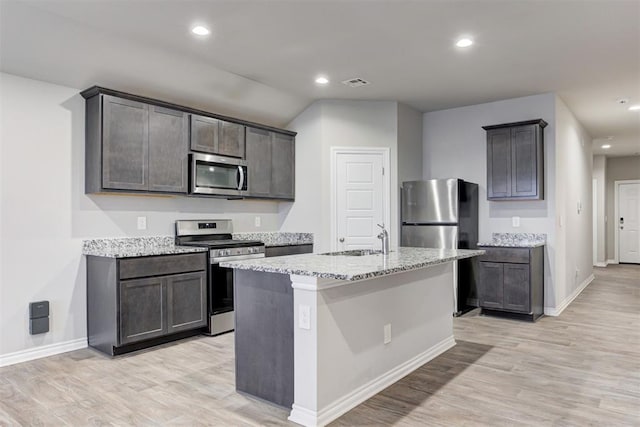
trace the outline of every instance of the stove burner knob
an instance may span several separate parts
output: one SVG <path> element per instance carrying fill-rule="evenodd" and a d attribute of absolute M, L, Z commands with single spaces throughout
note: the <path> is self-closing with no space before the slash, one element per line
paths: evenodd
<path fill-rule="evenodd" d="M 254 253 L 254 248 L 248 248 L 248 253 L 250 254 Z"/>
<path fill-rule="evenodd" d="M 230 255 L 230 251 L 228 250 L 222 250 L 221 253 L 221 255 L 227 256 Z"/>

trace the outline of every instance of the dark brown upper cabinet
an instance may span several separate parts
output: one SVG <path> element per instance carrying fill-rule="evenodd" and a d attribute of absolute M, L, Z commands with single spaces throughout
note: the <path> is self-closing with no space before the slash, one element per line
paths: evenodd
<path fill-rule="evenodd" d="M 188 164 L 187 159 L 188 155 L 187 144 L 187 113 L 162 107 L 149 105 L 149 186 L 148 191 L 155 192 L 186 193 L 188 189 Z"/>
<path fill-rule="evenodd" d="M 289 200 L 294 199 L 294 146 L 296 133 L 255 123 L 110 89 L 94 86 L 80 93 L 86 100 L 85 193 L 117 192 L 187 194 L 189 190 L 189 150 L 244 159 L 248 162 L 249 190 L 243 197 Z"/>
<path fill-rule="evenodd" d="M 253 197 L 293 200 L 295 195 L 295 140 L 293 136 L 255 128 L 246 127 L 246 143 L 248 170 L 248 196 Z"/>
<path fill-rule="evenodd" d="M 241 158 L 245 158 L 245 129 L 244 125 L 225 121 L 210 117 L 195 115 L 191 115 L 191 125 L 190 144 L 191 150 L 213 154 Z"/>
<path fill-rule="evenodd" d="M 176 193 L 186 193 L 188 188 L 187 139 L 188 135 L 187 116 L 184 112 L 156 106 L 114 96 L 100 94 L 87 99 L 86 154 L 86 193 L 94 193 L 105 191 L 134 191 Z"/>
<path fill-rule="evenodd" d="M 216 153 L 219 142 L 219 120 L 214 118 L 195 115 L 190 115 L 190 146 L 191 150 L 209 153 Z"/>
<path fill-rule="evenodd" d="M 487 133 L 487 200 L 544 200 L 544 163 L 543 130 L 548 124 L 542 119 L 528 121 L 487 126 L 483 126 Z"/>

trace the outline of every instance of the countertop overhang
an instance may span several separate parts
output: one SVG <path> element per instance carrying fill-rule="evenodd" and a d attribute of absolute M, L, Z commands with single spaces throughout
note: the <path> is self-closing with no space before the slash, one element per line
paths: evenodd
<path fill-rule="evenodd" d="M 485 242 L 478 242 L 478 247 L 496 247 L 519 248 L 533 248 L 546 245 L 546 234 L 542 233 L 492 233 L 492 240 Z"/>
<path fill-rule="evenodd" d="M 221 262 L 220 266 L 236 269 L 324 278 L 348 281 L 358 281 L 427 267 L 457 260 L 481 255 L 486 252 L 482 250 L 444 249 L 399 247 L 394 249 L 387 255 L 380 254 L 360 256 L 337 256 L 317 254 L 308 254 L 236 261 Z"/>

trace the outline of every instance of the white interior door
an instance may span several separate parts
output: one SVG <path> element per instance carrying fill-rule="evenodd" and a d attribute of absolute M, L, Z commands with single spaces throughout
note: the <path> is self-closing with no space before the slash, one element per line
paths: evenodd
<path fill-rule="evenodd" d="M 619 184 L 618 203 L 618 212 L 617 225 L 619 229 L 619 262 L 628 263 L 640 263 L 640 183 Z"/>
<path fill-rule="evenodd" d="M 336 208 L 335 247 L 339 250 L 362 249 L 379 249 L 380 241 L 377 237 L 380 230 L 376 225 L 384 223 L 384 209 L 385 205 L 384 194 L 384 157 L 382 152 L 343 153 L 337 152 L 335 160 L 335 176 L 336 182 L 335 191 Z"/>

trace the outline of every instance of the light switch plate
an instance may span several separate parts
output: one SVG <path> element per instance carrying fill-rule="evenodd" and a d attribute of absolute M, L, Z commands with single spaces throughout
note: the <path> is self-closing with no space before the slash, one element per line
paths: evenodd
<path fill-rule="evenodd" d="M 388 324 L 384 325 L 384 344 L 389 344 L 391 341 L 391 324 Z"/>
<path fill-rule="evenodd" d="M 519 216 L 515 216 L 513 217 L 512 218 L 512 226 L 515 227 L 520 227 L 520 218 Z"/>

